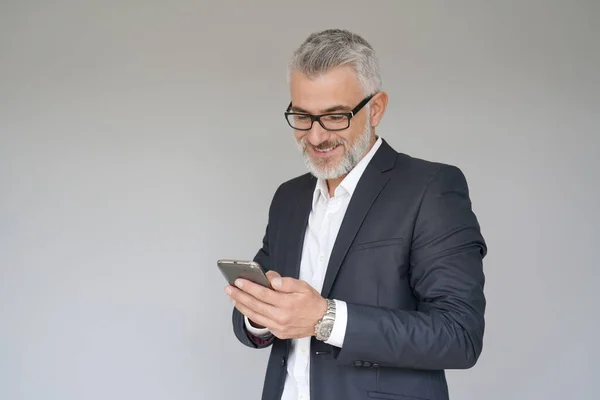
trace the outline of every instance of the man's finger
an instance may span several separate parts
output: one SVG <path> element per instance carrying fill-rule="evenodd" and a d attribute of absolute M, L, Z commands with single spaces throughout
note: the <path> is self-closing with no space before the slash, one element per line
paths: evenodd
<path fill-rule="evenodd" d="M 295 293 L 305 291 L 307 283 L 293 278 L 286 277 L 284 278 L 276 278 L 271 281 L 271 284 L 276 291 L 286 293 Z"/>
<path fill-rule="evenodd" d="M 275 307 L 262 301 L 247 293 L 237 288 L 232 286 L 228 286 L 229 292 L 231 293 L 228 293 L 232 300 L 243 305 L 245 307 L 255 312 L 263 315 L 268 317 L 272 317 L 275 315 L 276 311 Z M 259 323 L 258 321 L 255 322 Z"/>
<path fill-rule="evenodd" d="M 249 294 L 255 298 L 265 303 L 272 305 L 277 305 L 277 293 L 270 289 L 245 279 L 237 279 L 234 285 L 241 290 Z"/>
<path fill-rule="evenodd" d="M 234 306 L 239 311 L 249 319 L 253 322 L 261 326 L 268 328 L 275 326 L 274 322 L 267 317 L 250 309 L 242 303 L 236 302 Z"/>

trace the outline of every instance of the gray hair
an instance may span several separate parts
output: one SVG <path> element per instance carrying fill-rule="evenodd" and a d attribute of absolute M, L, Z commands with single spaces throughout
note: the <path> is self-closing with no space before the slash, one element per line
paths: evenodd
<path fill-rule="evenodd" d="M 331 29 L 312 33 L 293 54 L 288 70 L 288 78 L 295 69 L 310 78 L 316 77 L 336 67 L 350 65 L 355 71 L 366 96 L 381 90 L 382 85 L 378 61 L 374 50 L 370 44 L 359 35 L 346 30 L 336 29 Z"/>

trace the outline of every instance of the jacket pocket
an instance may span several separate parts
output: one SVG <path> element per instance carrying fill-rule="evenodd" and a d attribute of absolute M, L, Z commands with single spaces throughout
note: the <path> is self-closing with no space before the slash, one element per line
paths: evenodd
<path fill-rule="evenodd" d="M 357 251 L 374 248 L 388 246 L 400 245 L 403 244 L 403 238 L 392 238 L 388 239 L 367 242 L 359 243 L 352 246 L 349 250 L 349 252 Z"/>
<path fill-rule="evenodd" d="M 369 393 L 368 391 L 368 397 L 371 398 L 376 399 L 399 400 L 429 400 L 424 398 L 418 397 L 408 396 L 399 394 L 385 393 L 381 392 L 370 391 Z"/>

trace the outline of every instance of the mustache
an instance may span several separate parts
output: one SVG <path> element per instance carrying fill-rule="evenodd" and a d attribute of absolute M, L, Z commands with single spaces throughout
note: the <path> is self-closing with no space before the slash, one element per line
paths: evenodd
<path fill-rule="evenodd" d="M 344 145 L 342 146 L 346 147 L 346 141 L 342 139 L 332 140 L 320 143 L 319 145 L 315 146 L 309 143 L 305 138 L 302 139 L 302 144 L 305 150 L 308 146 L 309 146 L 316 150 L 323 150 L 335 147 L 339 145 Z"/>

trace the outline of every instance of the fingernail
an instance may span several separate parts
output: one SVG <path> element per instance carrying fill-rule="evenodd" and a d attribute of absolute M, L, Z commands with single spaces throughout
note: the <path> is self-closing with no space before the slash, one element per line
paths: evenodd
<path fill-rule="evenodd" d="M 242 288 L 243 284 L 244 283 L 240 280 L 236 280 L 235 283 L 235 284 L 238 288 Z"/>
<path fill-rule="evenodd" d="M 226 291 L 227 295 L 231 295 L 231 291 L 232 292 L 230 287 L 229 286 L 225 288 L 225 293 Z"/>
<path fill-rule="evenodd" d="M 275 278 L 272 282 L 272 286 L 276 288 L 280 288 L 282 284 L 282 282 L 280 278 Z"/>

